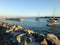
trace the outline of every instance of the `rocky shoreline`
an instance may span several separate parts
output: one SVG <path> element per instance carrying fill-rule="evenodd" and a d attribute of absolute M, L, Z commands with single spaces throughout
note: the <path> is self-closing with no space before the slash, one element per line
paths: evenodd
<path fill-rule="evenodd" d="M 50 34 L 45 35 L 42 33 L 38 34 L 38 33 L 28 29 L 26 29 L 23 27 L 15 24 L 11 24 L 0 21 L 0 45 L 60 45 L 60 41 L 56 35 L 54 34 L 48 33 Z"/>

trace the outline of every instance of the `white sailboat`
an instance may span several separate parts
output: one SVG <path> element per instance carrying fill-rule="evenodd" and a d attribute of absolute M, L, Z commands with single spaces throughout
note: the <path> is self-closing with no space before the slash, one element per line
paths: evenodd
<path fill-rule="evenodd" d="M 56 20 L 52 20 L 51 22 L 46 25 L 48 26 L 57 26 L 59 24 Z"/>
<path fill-rule="evenodd" d="M 58 20 L 55 16 L 55 7 L 53 11 L 53 16 L 48 19 L 50 20 Z"/>
<path fill-rule="evenodd" d="M 53 17 L 54 18 L 49 18 L 48 22 L 49 21 L 50 22 L 46 25 L 51 26 L 57 26 L 59 24 L 57 20 L 59 20 L 57 18 Z M 54 16 L 55 14 L 55 8 L 53 14 Z"/>

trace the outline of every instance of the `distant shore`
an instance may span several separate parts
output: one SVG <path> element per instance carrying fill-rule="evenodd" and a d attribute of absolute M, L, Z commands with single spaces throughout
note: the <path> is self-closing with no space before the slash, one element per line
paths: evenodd
<path fill-rule="evenodd" d="M 23 17 L 17 18 L 19 17 L 15 18 L 5 18 L 5 20 L 11 20 L 20 21 L 24 21 L 24 18 L 33 18 L 31 17 Z M 43 18 L 60 18 L 60 17 L 55 17 L 51 16 L 48 16 L 44 17 L 32 17 L 34 18 L 38 18 L 36 19 Z"/>

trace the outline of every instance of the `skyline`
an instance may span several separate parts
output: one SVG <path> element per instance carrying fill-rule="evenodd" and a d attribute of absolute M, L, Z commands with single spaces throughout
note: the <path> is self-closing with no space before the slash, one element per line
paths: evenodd
<path fill-rule="evenodd" d="M 29 17 L 30 16 L 53 16 L 53 10 L 55 7 L 55 16 L 60 16 L 60 12 L 59 14 L 60 10 L 60 6 L 59 3 L 60 5 L 60 0 L 0 0 L 0 16 L 15 17 L 13 16 L 17 17 L 15 16 L 20 16 L 24 17 L 25 16 Z"/>

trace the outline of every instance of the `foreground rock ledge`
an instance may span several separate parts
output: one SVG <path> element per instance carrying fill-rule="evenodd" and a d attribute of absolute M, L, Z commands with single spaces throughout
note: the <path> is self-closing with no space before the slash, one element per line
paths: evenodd
<path fill-rule="evenodd" d="M 60 41 L 56 35 L 52 34 L 48 33 L 50 34 L 45 35 L 42 33 L 43 34 L 38 34 L 38 33 L 28 29 L 26 29 L 21 26 L 13 24 L 10 24 L 0 21 L 0 45 L 60 45 Z M 9 40 L 6 38 L 10 37 Z M 19 33 L 18 34 L 18 32 L 19 32 Z"/>

